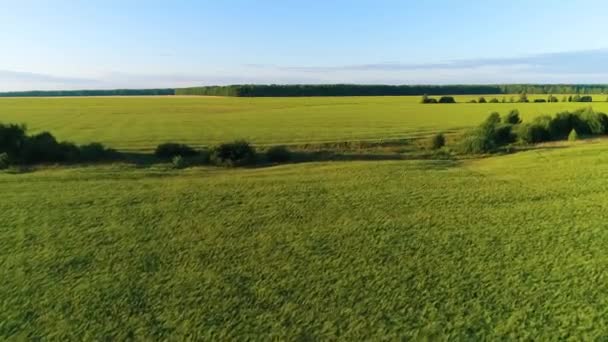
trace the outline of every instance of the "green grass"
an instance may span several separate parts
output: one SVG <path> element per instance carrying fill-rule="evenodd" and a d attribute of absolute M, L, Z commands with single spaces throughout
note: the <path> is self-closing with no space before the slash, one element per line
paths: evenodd
<path fill-rule="evenodd" d="M 476 125 L 492 111 L 504 112 L 517 107 L 525 120 L 540 114 L 553 114 L 561 110 L 573 110 L 590 105 L 579 103 L 477 104 L 421 105 L 419 96 L 405 97 L 254 98 L 172 97 L 88 98 L 0 98 L 0 122 L 26 123 L 33 131 L 49 130 L 61 140 L 71 140 L 77 143 L 100 142 L 124 151 L 149 151 L 159 144 L 170 140 L 197 146 L 206 146 L 234 139 L 247 139 L 259 145 L 284 144 L 295 144 L 389 139 L 414 137 L 444 130 L 455 130 Z M 608 112 L 608 102 L 598 102 L 593 104 L 595 110 Z M 458 102 L 477 97 L 456 96 Z M 594 97 L 595 100 L 605 101 L 604 95 Z"/>
<path fill-rule="evenodd" d="M 257 169 L 224 170 L 209 168 L 166 170 L 161 166 L 138 168 L 126 165 L 42 169 L 22 174 L 0 173 L 0 280 L 0 338 L 75 340 L 176 339 L 230 340 L 247 338 L 260 340 L 325 339 L 364 340 L 450 337 L 458 340 L 499 339 L 551 340 L 573 338 L 584 340 L 607 339 L 608 278 L 608 225 L 603 214 L 608 208 L 608 143 L 579 143 L 471 161 L 391 161 L 312 163 Z"/>

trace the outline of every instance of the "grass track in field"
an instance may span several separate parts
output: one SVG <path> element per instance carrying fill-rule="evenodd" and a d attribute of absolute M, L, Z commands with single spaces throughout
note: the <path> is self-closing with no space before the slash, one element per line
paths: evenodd
<path fill-rule="evenodd" d="M 98 141 L 120 150 L 149 151 L 162 142 L 177 141 L 197 146 L 205 146 L 233 139 L 244 138 L 258 144 L 294 144 L 402 138 L 444 130 L 453 130 L 476 125 L 492 111 L 504 113 L 513 108 L 520 109 L 525 120 L 540 114 L 553 114 L 559 111 L 577 109 L 590 105 L 581 103 L 469 104 L 420 105 L 418 96 L 406 97 L 327 97 L 305 98 L 243 98 L 197 97 L 24 98 L 0 98 L 0 122 L 26 123 L 34 131 L 47 130 L 57 135 L 59 139 L 83 143 Z M 608 102 L 592 103 L 595 110 L 608 112 Z M 465 101 L 473 97 L 457 97 L 457 101 Z M 596 100 L 605 100 L 603 96 L 595 96 Z"/>

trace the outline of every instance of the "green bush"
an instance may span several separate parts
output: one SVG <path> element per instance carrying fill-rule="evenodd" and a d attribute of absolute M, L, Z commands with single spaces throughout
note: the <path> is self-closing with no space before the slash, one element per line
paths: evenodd
<path fill-rule="evenodd" d="M 520 119 L 519 112 L 517 109 L 514 109 L 505 115 L 505 117 L 501 120 L 505 123 L 514 125 L 519 124 L 523 121 Z"/>
<path fill-rule="evenodd" d="M 481 131 L 477 131 L 468 132 L 463 138 L 460 143 L 460 148 L 461 152 L 468 154 L 481 154 L 493 152 L 496 148 L 495 144 L 491 137 Z"/>
<path fill-rule="evenodd" d="M 478 98 L 477 103 L 487 103 L 486 99 L 483 97 L 479 97 L 479 100 Z"/>
<path fill-rule="evenodd" d="M 430 145 L 431 149 L 436 150 L 437 150 L 445 146 L 446 141 L 445 137 L 443 133 L 437 133 L 431 137 Z"/>
<path fill-rule="evenodd" d="M 178 156 L 186 157 L 195 156 L 197 153 L 197 151 L 188 145 L 176 143 L 164 143 L 157 146 L 155 150 L 155 154 L 158 158 L 169 159 Z"/>
<path fill-rule="evenodd" d="M 8 153 L 4 152 L 2 153 L 0 153 L 0 170 L 7 169 L 10 165 L 10 159 Z"/>
<path fill-rule="evenodd" d="M 438 103 L 456 103 L 454 97 L 450 96 L 443 96 L 439 99 Z"/>
<path fill-rule="evenodd" d="M 544 99 L 534 99 L 534 103 L 545 103 L 548 102 Z"/>
<path fill-rule="evenodd" d="M 25 142 L 27 138 L 26 133 L 26 128 L 24 125 L 4 124 L 0 124 L 0 153 L 7 153 L 9 157 L 13 158 L 17 157 Z"/>
<path fill-rule="evenodd" d="M 100 143 L 91 143 L 84 145 L 80 146 L 80 153 L 79 160 L 82 161 L 90 162 L 114 159 L 118 154 L 115 150 L 107 148 Z"/>
<path fill-rule="evenodd" d="M 52 134 L 47 132 L 43 132 L 27 138 L 19 154 L 19 158 L 25 163 L 32 164 L 32 163 L 55 162 L 59 162 L 68 161 L 69 156 L 66 152 L 65 146 L 60 145 Z"/>
<path fill-rule="evenodd" d="M 493 98 L 488 102 L 491 103 L 499 103 L 499 100 L 497 98 Z"/>
<path fill-rule="evenodd" d="M 277 163 L 288 162 L 292 157 L 291 151 L 286 147 L 284 146 L 273 146 L 266 151 L 266 156 L 268 161 L 272 163 Z"/>
<path fill-rule="evenodd" d="M 570 141 L 574 141 L 578 140 L 578 135 L 576 130 L 574 129 L 572 129 L 568 136 L 568 140 Z"/>
<path fill-rule="evenodd" d="M 547 102 L 554 103 L 555 103 L 559 102 L 558 98 L 552 95 L 550 95 L 547 100 Z"/>
<path fill-rule="evenodd" d="M 233 142 L 220 144 L 212 149 L 210 157 L 210 161 L 216 165 L 233 167 L 236 166 L 242 166 L 255 163 L 257 157 L 255 148 L 247 142 L 243 140 L 238 140 Z"/>

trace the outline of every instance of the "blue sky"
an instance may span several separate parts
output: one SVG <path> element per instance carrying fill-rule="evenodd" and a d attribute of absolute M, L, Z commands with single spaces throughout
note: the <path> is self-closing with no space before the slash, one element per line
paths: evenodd
<path fill-rule="evenodd" d="M 149 1 L 66 1 L 0 0 L 0 90 L 109 88 L 124 87 L 172 87 L 214 84 L 252 83 L 365 83 L 414 84 L 538 82 L 608 83 L 608 41 L 604 32 L 608 3 L 604 1 L 478 1 L 397 1 L 317 0 Z"/>

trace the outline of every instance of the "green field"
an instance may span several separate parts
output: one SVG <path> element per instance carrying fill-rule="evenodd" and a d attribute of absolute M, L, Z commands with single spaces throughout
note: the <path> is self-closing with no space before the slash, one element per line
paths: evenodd
<path fill-rule="evenodd" d="M 135 165 L 124 163 L 71 166 L 40 166 L 22 171 L 0 171 L 0 340 L 437 340 L 555 340 L 559 339 L 608 340 L 608 275 L 608 224 L 602 214 L 608 207 L 608 140 L 590 139 L 576 142 L 551 143 L 513 154 L 463 160 L 393 160 L 316 162 L 254 168 L 191 167 L 178 171 L 165 164 Z M 419 105 L 417 97 L 349 98 L 285 98 L 279 99 L 159 97 L 155 98 L 98 98 L 0 99 L 0 122 L 25 122 L 34 130 L 49 130 L 62 139 L 80 142 L 101 141 L 122 150 L 150 150 L 161 141 L 176 140 L 199 146 L 237 138 L 248 138 L 257 144 L 299 143 L 407 137 L 477 125 L 490 112 L 518 108 L 526 118 L 584 106 L 568 103 Z M 593 103 L 596 111 L 608 111 L 608 103 Z"/>
<path fill-rule="evenodd" d="M 425 105 L 419 104 L 420 96 L 405 97 L 241 98 L 200 97 L 60 98 L 0 98 L 0 122 L 26 123 L 33 131 L 48 130 L 62 140 L 71 140 L 77 143 L 101 142 L 119 150 L 148 151 L 163 142 L 176 141 L 198 146 L 205 146 L 233 139 L 247 139 L 256 144 L 294 144 L 402 138 L 423 135 L 441 130 L 453 130 L 478 124 L 492 111 L 506 112 L 514 107 L 520 110 L 524 119 L 541 114 L 553 114 L 562 110 L 573 110 L 590 105 L 582 103 L 550 103 L 460 104 Z M 608 112 L 608 102 L 592 103 L 595 110 Z M 463 102 L 476 97 L 456 96 L 457 100 Z M 595 100 L 605 100 L 604 96 L 595 96 Z M 492 96 L 484 96 L 489 100 Z"/>

